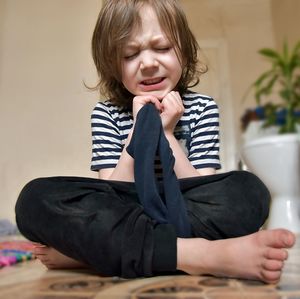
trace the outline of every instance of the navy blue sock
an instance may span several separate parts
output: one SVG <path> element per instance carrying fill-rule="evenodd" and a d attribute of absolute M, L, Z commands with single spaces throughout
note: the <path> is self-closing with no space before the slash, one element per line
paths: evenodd
<path fill-rule="evenodd" d="M 166 203 L 169 223 L 174 225 L 179 237 L 191 237 L 191 226 L 189 220 L 185 203 L 183 198 L 178 180 L 174 171 L 175 159 L 172 151 L 166 138 L 163 130 L 161 125 L 159 144 L 159 154 L 162 166 L 163 172 L 163 180 L 165 201 Z"/>
<path fill-rule="evenodd" d="M 145 106 L 138 112 L 136 123 L 131 141 L 126 150 L 134 159 L 134 174 L 136 187 L 140 202 L 141 202 L 147 215 L 161 223 L 167 223 L 167 210 L 165 205 L 161 199 L 158 191 L 154 168 L 155 158 L 159 141 L 160 134 L 159 133 L 161 124 L 160 123 L 160 116 L 156 113 L 151 112 L 151 110 L 156 108 L 150 104 Z"/>
<path fill-rule="evenodd" d="M 138 112 L 136 123 L 131 141 L 127 148 L 127 152 L 135 159 L 134 169 L 135 183 L 139 199 L 144 208 L 146 214 L 159 223 L 169 223 L 173 225 L 179 237 L 187 237 L 191 236 L 191 229 L 183 197 L 182 196 L 177 178 L 174 171 L 174 166 L 175 160 L 168 142 L 164 134 L 160 117 L 158 112 L 153 104 L 147 104 Z M 163 180 L 165 204 L 159 194 L 154 168 L 154 164 L 156 153 L 159 154 L 163 170 Z"/>

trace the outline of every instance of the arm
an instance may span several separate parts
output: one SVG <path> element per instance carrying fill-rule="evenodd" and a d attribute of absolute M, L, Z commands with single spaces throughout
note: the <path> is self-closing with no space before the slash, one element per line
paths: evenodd
<path fill-rule="evenodd" d="M 120 157 L 118 163 L 115 168 L 108 168 L 100 169 L 98 174 L 100 179 L 109 180 L 125 181 L 130 182 L 134 182 L 134 161 L 132 157 L 127 153 L 126 148 L 130 142 L 132 134 L 133 129 L 132 128 L 128 135 L 125 145 L 123 149 Z"/>
<path fill-rule="evenodd" d="M 174 130 L 177 123 L 183 114 L 184 112 L 184 108 L 181 97 L 178 92 L 173 91 L 166 96 L 163 100 L 163 112 L 161 113 L 162 121 L 166 137 L 169 142 L 175 158 L 175 163 L 174 170 L 178 178 L 183 178 L 202 175 L 208 175 L 215 174 L 215 167 L 208 167 L 200 169 L 197 169 L 192 165 L 175 136 L 174 135 Z"/>
<path fill-rule="evenodd" d="M 121 181 L 134 182 L 134 159 L 127 153 L 126 149 L 129 144 L 131 140 L 132 134 L 134 129 L 135 121 L 138 111 L 147 103 L 152 102 L 156 107 L 159 111 L 161 108 L 161 104 L 156 97 L 150 96 L 144 97 L 146 96 L 136 96 L 133 100 L 133 127 L 130 131 L 117 164 L 115 168 L 107 168 L 99 170 L 99 179 L 116 180 Z"/>
<path fill-rule="evenodd" d="M 108 101 L 106 102 L 99 102 L 94 109 L 91 116 L 92 142 L 92 157 L 91 170 L 97 171 L 99 179 L 110 179 L 117 164 L 121 156 L 123 159 L 123 152 L 122 140 L 124 141 L 124 137 L 122 138 L 120 134 L 125 134 L 129 130 L 121 131 L 114 116 L 115 115 L 119 116 L 123 121 L 121 123 L 127 127 L 131 125 L 132 123 L 129 115 Z M 130 161 L 131 157 L 128 155 L 128 160 L 123 163 L 128 165 L 123 168 L 127 168 L 126 175 L 118 174 L 122 179 L 124 181 L 131 181 L 133 177 L 133 171 L 129 170 L 134 168 L 132 164 L 130 167 Z"/>
<path fill-rule="evenodd" d="M 174 170 L 178 178 L 184 178 L 202 175 L 208 175 L 215 174 L 215 171 L 216 172 L 214 168 L 210 168 L 196 169 L 194 167 L 188 159 L 178 141 L 173 134 L 166 134 L 166 138 L 168 139 L 171 149 L 172 149 L 175 160 Z"/>
<path fill-rule="evenodd" d="M 203 175 L 211 173 L 207 172 L 211 169 L 215 170 L 220 168 L 219 147 L 219 113 L 217 105 L 212 99 L 208 97 L 200 100 L 200 106 L 197 102 L 195 107 L 197 112 L 194 116 L 193 123 L 194 124 L 191 129 L 191 139 L 189 151 L 189 159 L 198 170 Z"/>

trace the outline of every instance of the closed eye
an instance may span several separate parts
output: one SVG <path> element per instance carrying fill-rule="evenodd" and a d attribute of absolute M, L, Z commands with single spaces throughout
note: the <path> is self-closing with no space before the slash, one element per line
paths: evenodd
<path fill-rule="evenodd" d="M 134 58 L 138 55 L 138 52 L 136 52 L 134 53 L 125 55 L 124 58 L 126 60 L 130 60 Z"/>
<path fill-rule="evenodd" d="M 159 48 L 156 48 L 156 51 L 161 52 L 167 52 L 171 50 L 173 48 L 171 47 L 163 47 Z"/>

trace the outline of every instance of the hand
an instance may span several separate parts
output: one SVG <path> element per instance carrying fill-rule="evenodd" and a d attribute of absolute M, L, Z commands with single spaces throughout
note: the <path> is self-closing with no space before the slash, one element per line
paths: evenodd
<path fill-rule="evenodd" d="M 183 114 L 185 109 L 184 108 L 182 100 L 179 93 L 175 91 L 172 91 L 166 95 L 163 99 L 162 101 L 163 109 L 161 115 L 162 123 L 163 129 L 164 127 L 165 134 L 173 134 L 175 129 L 176 125 L 180 119 Z"/>
<path fill-rule="evenodd" d="M 157 110 L 161 112 L 162 110 L 162 105 L 160 101 L 155 96 L 151 95 L 146 95 L 148 96 L 135 96 L 133 99 L 132 111 L 133 115 L 133 119 L 135 120 L 137 115 L 139 111 L 145 104 L 149 103 L 153 103 L 157 109 Z"/>

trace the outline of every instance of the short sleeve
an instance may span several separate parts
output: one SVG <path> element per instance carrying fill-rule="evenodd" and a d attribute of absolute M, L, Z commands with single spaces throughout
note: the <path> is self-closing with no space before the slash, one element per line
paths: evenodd
<path fill-rule="evenodd" d="M 196 169 L 205 168 L 212 168 L 219 169 L 221 168 L 219 154 L 220 141 L 219 140 L 219 115 L 218 106 L 212 98 L 207 98 L 204 106 L 199 113 L 197 118 L 191 131 L 191 139 L 189 155 L 188 157 L 191 163 Z"/>
<path fill-rule="evenodd" d="M 106 168 L 115 168 L 121 155 L 122 149 L 123 149 L 122 142 L 118 126 L 111 113 L 108 105 L 104 103 L 99 102 L 94 109 L 91 116 L 92 142 L 92 153 L 91 170 L 96 171 Z"/>

